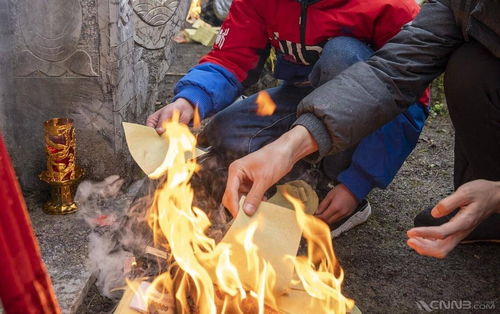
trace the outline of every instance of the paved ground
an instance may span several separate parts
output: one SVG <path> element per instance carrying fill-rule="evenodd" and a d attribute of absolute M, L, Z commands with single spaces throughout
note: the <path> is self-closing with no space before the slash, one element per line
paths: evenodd
<path fill-rule="evenodd" d="M 87 270 L 86 264 L 88 253 L 87 244 L 90 231 L 86 224 L 74 214 L 71 215 L 59 216 L 48 215 L 43 212 L 41 206 L 45 197 L 44 195 L 29 195 L 26 199 L 34 230 L 42 252 L 43 259 L 51 277 L 55 292 L 63 313 L 74 313 L 81 303 L 91 285 L 91 275 Z"/>

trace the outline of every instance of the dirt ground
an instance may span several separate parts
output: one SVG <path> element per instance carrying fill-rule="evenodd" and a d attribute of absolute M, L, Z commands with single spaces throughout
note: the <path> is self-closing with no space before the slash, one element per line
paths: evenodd
<path fill-rule="evenodd" d="M 441 301 L 441 312 L 456 313 L 458 309 L 446 310 L 446 305 L 453 301 L 457 303 L 464 301 L 469 302 L 473 305 L 495 302 L 496 310 L 484 310 L 479 312 L 500 312 L 500 245 L 486 244 L 472 244 L 459 246 L 444 261 L 420 256 L 406 246 L 406 231 L 413 226 L 413 217 L 420 211 L 434 204 L 440 199 L 452 192 L 453 156 L 453 128 L 446 113 L 429 119 L 416 148 L 407 160 L 391 185 L 385 190 L 374 190 L 368 197 L 374 211 L 368 222 L 347 233 L 334 241 L 334 248 L 345 273 L 344 294 L 353 299 L 363 313 L 414 313 L 420 311 L 417 302 L 422 301 L 428 304 L 432 301 Z M 178 60 L 174 63 L 172 71 L 182 73 L 193 64 L 208 49 L 197 45 L 181 45 Z M 78 313 L 106 313 L 113 310 L 114 303 L 98 295 L 97 289 L 93 288 L 88 295 Z M 160 95 L 165 99 L 171 97 L 168 93 Z M 460 313 L 478 311 L 467 310 Z"/>
<path fill-rule="evenodd" d="M 334 241 L 334 248 L 345 273 L 344 294 L 355 300 L 359 308 L 365 313 L 409 313 L 420 312 L 416 301 L 423 301 L 428 304 L 432 301 L 456 302 L 469 301 L 473 304 L 483 304 L 480 302 L 495 302 L 496 313 L 500 313 L 500 246 L 492 244 L 471 244 L 458 246 L 446 259 L 441 260 L 420 256 L 406 246 L 406 230 L 412 227 L 413 217 L 421 210 L 431 205 L 452 191 L 453 151 L 453 132 L 449 117 L 445 114 L 428 120 L 427 124 L 416 148 L 406 162 L 391 185 L 385 190 L 374 190 L 368 197 L 374 211 L 368 222 L 350 231 Z M 114 308 L 113 302 L 99 296 L 96 289 L 92 289 L 78 313 L 106 313 Z M 455 313 L 456 309 L 447 312 Z"/>
<path fill-rule="evenodd" d="M 351 231 L 333 242 L 339 260 L 345 272 L 345 294 L 354 299 L 361 310 L 366 313 L 409 313 L 418 312 L 417 301 L 458 301 L 463 300 L 472 302 L 494 301 L 496 305 L 496 313 L 500 313 L 500 246 L 492 244 L 476 244 L 460 245 L 445 259 L 441 260 L 420 256 L 406 246 L 406 231 L 413 226 L 413 217 L 421 210 L 434 204 L 452 191 L 453 155 L 453 129 L 448 116 L 444 115 L 429 119 L 417 146 L 387 190 L 374 190 L 368 197 L 373 209 L 373 214 L 367 223 Z"/>

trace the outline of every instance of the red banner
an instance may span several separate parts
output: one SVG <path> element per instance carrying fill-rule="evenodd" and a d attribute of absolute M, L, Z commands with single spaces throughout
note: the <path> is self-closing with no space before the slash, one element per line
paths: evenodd
<path fill-rule="evenodd" d="M 1 135 L 0 136 L 0 299 L 7 314 L 14 313 L 60 313 L 50 279 L 41 258 L 40 250 L 32 229 L 30 218 L 8 154 Z"/>

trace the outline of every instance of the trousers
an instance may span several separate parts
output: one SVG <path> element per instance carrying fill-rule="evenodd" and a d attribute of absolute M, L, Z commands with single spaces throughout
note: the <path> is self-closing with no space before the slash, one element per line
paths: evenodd
<path fill-rule="evenodd" d="M 317 87 L 330 80 L 354 63 L 368 59 L 373 54 L 373 50 L 363 42 L 351 37 L 337 37 L 330 40 L 325 44 L 321 57 L 304 79 L 310 82 L 309 87 L 285 82 L 278 87 L 266 89 L 277 107 L 273 115 L 267 116 L 256 115 L 256 94 L 244 99 L 237 101 L 215 115 L 205 128 L 204 135 L 211 146 L 228 154 L 230 159 L 236 159 L 255 151 L 276 139 L 288 130 L 296 119 L 297 106 L 303 98 Z M 342 183 L 361 201 L 374 187 L 385 188 L 393 179 L 400 167 L 416 145 L 428 114 L 427 107 L 419 103 L 415 103 L 391 121 L 363 139 L 358 144 L 347 151 L 325 157 L 320 163 L 319 167 L 331 180 Z"/>

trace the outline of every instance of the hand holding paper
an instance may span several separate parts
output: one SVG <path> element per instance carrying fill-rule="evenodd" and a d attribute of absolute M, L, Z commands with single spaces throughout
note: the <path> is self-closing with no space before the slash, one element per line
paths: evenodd
<path fill-rule="evenodd" d="M 126 140 L 130 153 L 137 164 L 148 176 L 152 175 L 155 171 L 162 163 L 166 157 L 169 145 L 168 139 L 163 135 L 158 135 L 157 131 L 153 128 L 142 125 L 124 122 L 123 121 L 123 126 L 125 133 Z M 196 149 L 194 156 L 190 156 L 191 158 L 195 158 L 205 153 L 202 150 Z"/>

